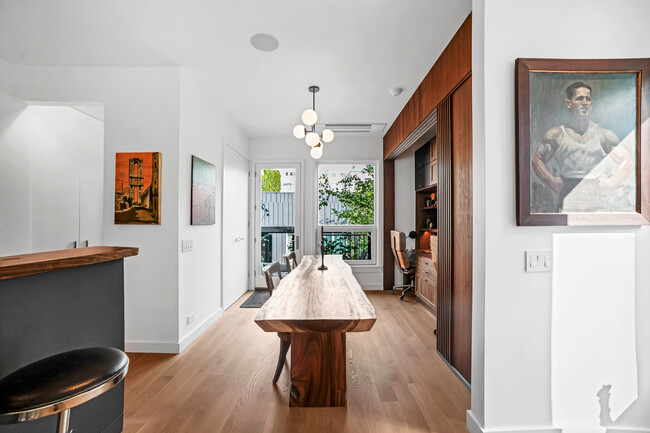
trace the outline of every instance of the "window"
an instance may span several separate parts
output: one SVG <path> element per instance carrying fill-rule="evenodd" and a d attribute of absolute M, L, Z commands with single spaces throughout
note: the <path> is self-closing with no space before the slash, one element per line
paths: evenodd
<path fill-rule="evenodd" d="M 322 164 L 318 166 L 318 225 L 323 227 L 324 242 L 326 254 L 341 254 L 345 260 L 361 264 L 377 264 L 377 232 L 376 201 L 375 163 L 350 163 L 348 164 Z"/>

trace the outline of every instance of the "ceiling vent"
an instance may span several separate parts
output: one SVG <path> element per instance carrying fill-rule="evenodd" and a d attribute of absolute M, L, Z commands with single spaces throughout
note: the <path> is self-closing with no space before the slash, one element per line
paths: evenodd
<path fill-rule="evenodd" d="M 373 134 L 378 134 L 382 132 L 387 124 L 367 123 L 326 123 L 324 124 L 319 124 L 316 126 L 320 129 L 331 129 L 335 133 L 350 133 Z"/>

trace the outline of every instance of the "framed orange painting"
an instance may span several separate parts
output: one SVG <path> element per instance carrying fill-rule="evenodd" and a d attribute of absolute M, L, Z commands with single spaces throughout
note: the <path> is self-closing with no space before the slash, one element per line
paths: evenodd
<path fill-rule="evenodd" d="M 114 224 L 160 224 L 161 219 L 160 215 L 161 181 L 160 175 L 161 157 L 160 152 L 141 152 L 137 153 L 116 153 Z"/>

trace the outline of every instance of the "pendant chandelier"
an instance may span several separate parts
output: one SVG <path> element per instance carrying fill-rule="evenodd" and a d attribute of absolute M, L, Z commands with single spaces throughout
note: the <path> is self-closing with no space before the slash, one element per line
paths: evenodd
<path fill-rule="evenodd" d="M 293 132 L 294 136 L 299 139 L 305 139 L 306 144 L 311 147 L 310 154 L 314 159 L 319 159 L 323 153 L 323 143 L 328 143 L 332 141 L 334 137 L 334 133 L 329 129 L 324 129 L 320 134 L 315 131 L 315 126 L 318 116 L 315 110 L 315 93 L 319 91 L 319 86 L 310 86 L 309 90 L 312 94 L 312 109 L 306 109 L 302 114 L 302 121 L 305 125 L 298 125 L 294 127 Z"/>

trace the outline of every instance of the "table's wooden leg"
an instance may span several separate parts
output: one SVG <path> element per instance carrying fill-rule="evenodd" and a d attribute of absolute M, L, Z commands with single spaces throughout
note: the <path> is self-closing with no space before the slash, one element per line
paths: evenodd
<path fill-rule="evenodd" d="M 340 332 L 304 333 L 291 332 L 291 385 L 290 406 L 307 407 L 346 407 L 346 335 Z"/>

